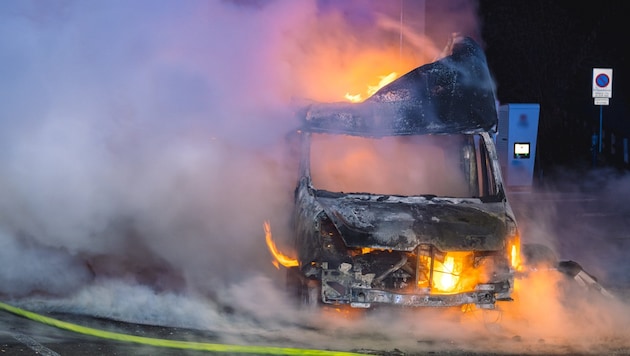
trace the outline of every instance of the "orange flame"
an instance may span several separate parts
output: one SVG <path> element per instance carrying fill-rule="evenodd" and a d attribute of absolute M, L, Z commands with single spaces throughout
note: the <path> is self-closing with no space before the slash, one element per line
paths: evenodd
<path fill-rule="evenodd" d="M 442 262 L 436 259 L 432 261 L 431 257 L 423 256 L 420 260 L 427 270 L 431 268 L 431 264 L 433 264 L 433 273 L 430 281 L 427 279 L 418 281 L 418 287 L 425 288 L 431 286 L 434 292 L 441 294 L 452 294 L 472 290 L 479 281 L 480 276 L 480 272 L 474 270 L 470 264 L 471 253 L 466 251 L 460 252 L 454 252 L 452 251 L 447 253 Z"/>
<path fill-rule="evenodd" d="M 367 91 L 368 97 L 374 94 L 380 89 L 386 85 L 394 81 L 397 77 L 397 72 L 392 72 L 385 76 L 379 76 L 380 80 L 378 84 L 373 86 L 369 84 Z M 356 103 L 360 102 L 364 100 L 361 94 L 354 94 L 346 93 L 345 98 L 351 102 Z"/>
<path fill-rule="evenodd" d="M 521 261 L 520 246 L 518 242 L 513 245 L 512 250 L 512 264 L 515 268 L 516 269 L 520 269 L 521 267 Z"/>
<path fill-rule="evenodd" d="M 447 291 L 453 290 L 459 280 L 459 276 L 461 272 L 463 264 L 460 260 L 456 264 L 453 256 L 447 256 L 442 266 L 443 267 L 436 270 L 442 272 L 442 275 L 435 281 L 438 282 L 435 287 L 440 290 Z"/>
<path fill-rule="evenodd" d="M 298 261 L 295 259 L 287 256 L 280 252 L 277 248 L 273 240 L 269 221 L 265 221 L 263 225 L 264 227 L 266 243 L 269 250 L 274 258 L 272 262 L 277 269 L 279 269 L 279 264 L 285 267 L 294 267 L 298 266 Z"/>

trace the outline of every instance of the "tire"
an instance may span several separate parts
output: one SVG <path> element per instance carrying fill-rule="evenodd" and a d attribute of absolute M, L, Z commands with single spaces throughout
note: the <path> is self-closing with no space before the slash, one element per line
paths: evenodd
<path fill-rule="evenodd" d="M 286 283 L 287 291 L 294 301 L 296 306 L 300 309 L 312 310 L 318 308 L 322 305 L 321 298 L 321 283 L 314 279 L 309 279 L 303 276 L 298 267 L 292 267 L 287 269 Z"/>
<path fill-rule="evenodd" d="M 308 310 L 316 310 L 320 308 L 322 304 L 321 299 L 321 286 L 320 282 L 311 279 L 307 279 L 302 285 L 301 294 L 301 308 Z"/>
<path fill-rule="evenodd" d="M 289 296 L 293 301 L 297 301 L 300 299 L 301 291 L 301 279 L 299 273 L 299 269 L 296 267 L 287 268 L 286 275 L 286 290 Z"/>
<path fill-rule="evenodd" d="M 558 258 L 554 251 L 546 245 L 535 243 L 523 244 L 521 247 L 521 252 L 523 259 L 523 264 L 530 269 L 547 269 L 556 268 L 558 264 Z"/>

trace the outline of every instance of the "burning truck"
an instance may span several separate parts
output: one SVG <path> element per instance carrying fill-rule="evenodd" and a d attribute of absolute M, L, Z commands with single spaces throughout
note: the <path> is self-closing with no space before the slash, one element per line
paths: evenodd
<path fill-rule="evenodd" d="M 362 103 L 311 103 L 300 110 L 301 127 L 292 134 L 298 146 L 300 160 L 291 221 L 294 258 L 279 252 L 272 241 L 269 225 L 265 224 L 267 243 L 277 262 L 287 268 L 287 287 L 301 305 L 314 306 L 322 305 L 370 308 L 381 306 L 426 307 L 456 307 L 472 305 L 484 309 L 494 309 L 499 301 L 512 301 L 515 277 L 521 266 L 521 245 L 518 225 L 506 194 L 494 141 L 498 121 L 494 86 L 483 51 L 473 39 L 455 37 L 440 60 L 418 67 L 383 87 Z M 537 252 L 539 246 L 524 245 L 523 259 L 531 262 L 552 251 Z M 570 276 L 596 285 L 595 280 L 578 268 Z M 569 271 L 551 257 L 544 259 L 547 267 Z"/>

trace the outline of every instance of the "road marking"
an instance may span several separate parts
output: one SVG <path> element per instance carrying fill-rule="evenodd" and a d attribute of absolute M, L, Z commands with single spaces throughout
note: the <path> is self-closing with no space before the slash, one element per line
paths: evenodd
<path fill-rule="evenodd" d="M 31 337 L 27 335 L 19 333 L 15 334 L 12 333 L 13 338 L 14 338 L 28 347 L 37 353 L 46 356 L 60 356 L 60 354 L 44 346 Z"/>

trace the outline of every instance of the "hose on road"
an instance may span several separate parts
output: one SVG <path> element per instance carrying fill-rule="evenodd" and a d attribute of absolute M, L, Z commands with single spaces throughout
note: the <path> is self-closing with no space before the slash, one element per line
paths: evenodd
<path fill-rule="evenodd" d="M 59 320 L 29 311 L 0 302 L 0 309 L 31 320 L 73 332 L 105 339 L 135 343 L 159 347 L 181 349 L 204 351 L 208 351 L 214 353 L 234 353 L 264 355 L 294 355 L 335 356 L 349 356 L 366 355 L 358 353 L 324 350 L 293 348 L 261 346 L 247 345 L 235 345 L 212 343 L 184 341 L 144 337 L 107 331 L 83 326 Z"/>

